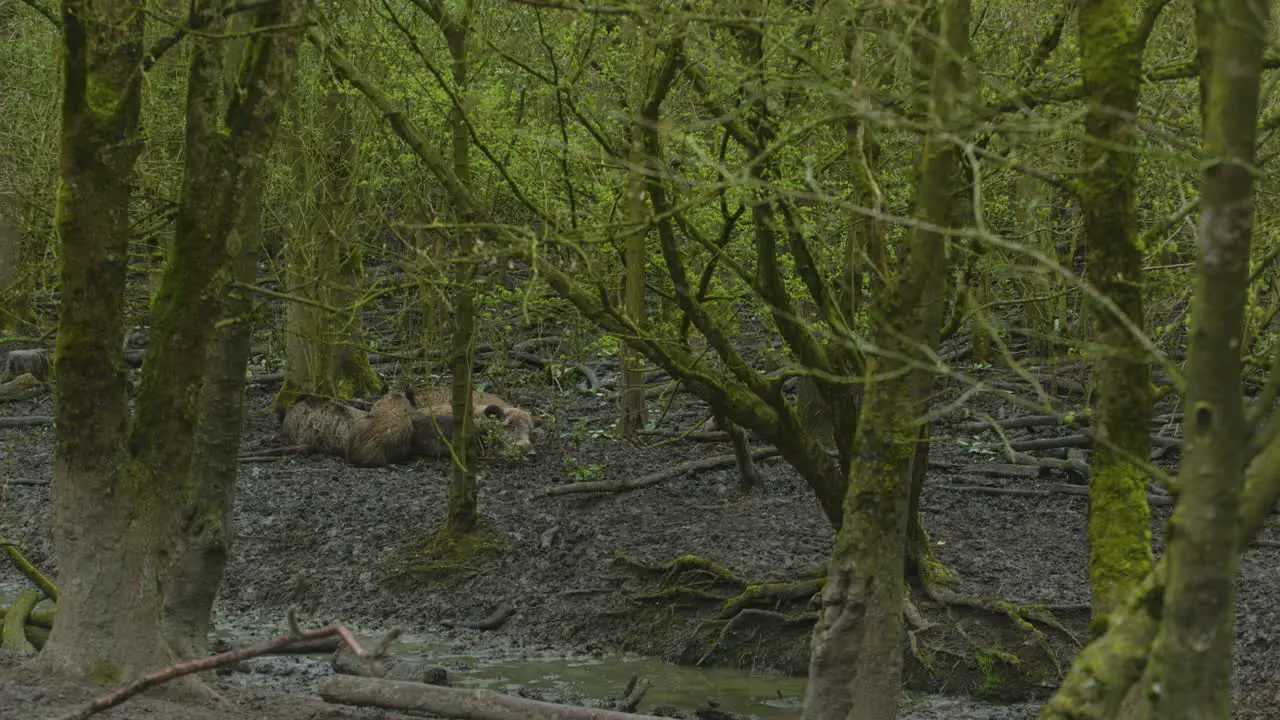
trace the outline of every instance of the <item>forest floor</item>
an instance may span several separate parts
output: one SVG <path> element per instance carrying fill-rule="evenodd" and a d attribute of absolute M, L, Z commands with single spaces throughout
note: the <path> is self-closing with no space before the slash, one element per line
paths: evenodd
<path fill-rule="evenodd" d="M 681 462 L 729 452 L 727 445 L 681 441 L 643 449 L 605 437 L 616 414 L 613 401 L 582 392 L 509 392 L 509 400 L 555 418 L 534 436 L 539 456 L 531 461 L 497 461 L 483 468 L 480 504 L 484 523 L 502 538 L 501 553 L 439 578 L 412 580 L 397 574 L 407 549 L 420 546 L 445 519 L 447 467 L 442 460 L 382 469 L 355 469 L 334 458 L 292 457 L 243 465 L 236 502 L 236 544 L 218 603 L 218 624 L 238 641 L 274 635 L 284 628 L 287 607 L 296 606 L 305 626 L 340 621 L 370 636 L 400 626 L 421 655 L 463 675 L 486 657 L 520 660 L 569 650 L 587 666 L 625 650 L 636 629 L 622 630 L 616 614 L 626 592 L 612 565 L 619 551 L 656 565 L 686 554 L 700 555 L 746 578 L 798 575 L 826 561 L 834 538 L 812 494 L 789 467 L 776 459 L 760 463 L 766 487 L 753 495 L 740 496 L 733 468 L 677 477 L 646 489 L 618 494 L 545 497 L 545 488 L 578 480 L 635 478 Z M 1088 603 L 1085 497 L 1070 494 L 994 495 L 970 490 L 991 480 L 964 471 L 929 471 L 921 508 L 938 557 L 955 573 L 962 589 L 985 598 L 1059 606 Z M 1280 548 L 1266 547 L 1247 552 L 1240 568 L 1235 666 L 1236 718 L 1278 718 L 1280 709 Z M 278 658 L 258 660 L 218 679 L 239 711 L 168 705 L 158 698 L 139 698 L 104 717 L 132 717 L 142 713 L 175 718 L 373 718 L 394 714 L 339 708 L 296 693 L 312 692 L 327 663 Z M 57 578 L 49 530 L 52 427 L 0 427 L 0 534 L 24 543 L 28 557 Z M 90 690 L 47 683 L 18 669 L 15 658 L 0 656 L 0 717 L 33 717 L 92 698 Z M 279 446 L 270 388 L 251 387 L 242 454 Z M 754 698 L 787 696 L 788 702 L 732 708 L 771 717 L 793 717 L 799 701 L 789 678 L 743 672 Z M 1035 705 L 920 711 L 919 718 L 1031 718 Z M 480 620 L 504 604 L 516 608 L 515 616 L 494 632 L 442 628 L 441 621 Z M 973 446 L 940 441 L 931 459 L 955 467 L 980 461 Z M 52 400 L 48 396 L 0 405 L 0 416 L 52 415 Z M 688 428 L 703 418 L 696 403 L 680 400 L 662 422 L 665 428 Z M 23 582 L 13 569 L 0 562 L 0 602 L 11 598 Z M 1169 507 L 1155 507 L 1151 526 L 1159 554 Z M 1017 478 L 1018 489 L 1061 486 L 1060 478 Z M 644 713 L 662 699 L 657 682 L 653 697 L 639 708 Z M 714 698 L 714 688 L 704 686 L 685 695 Z M 498 687 L 511 687 L 512 671 L 494 679 Z M 565 662 L 554 669 L 563 674 L 576 664 Z M 1274 526 L 1267 536 L 1273 544 L 1280 536 Z"/>

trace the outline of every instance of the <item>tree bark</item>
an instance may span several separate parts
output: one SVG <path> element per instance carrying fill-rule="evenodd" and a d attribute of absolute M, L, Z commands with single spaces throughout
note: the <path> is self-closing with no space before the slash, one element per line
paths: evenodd
<path fill-rule="evenodd" d="M 1166 553 L 1123 607 L 1109 617 L 1107 631 L 1078 654 L 1060 689 L 1041 709 L 1038 720 L 1111 720 L 1116 717 L 1117 710 L 1143 674 L 1152 655 L 1151 646 L 1159 628 L 1164 610 L 1162 603 L 1166 593 L 1170 555 Z M 1280 440 L 1273 439 L 1252 462 L 1248 471 L 1233 548 L 1236 553 L 1243 552 L 1265 525 L 1280 495 Z"/>
<path fill-rule="evenodd" d="M 205 375 L 198 399 L 193 457 L 181 496 L 174 559 L 169 567 L 165 607 L 166 636 L 178 657 L 206 656 L 213 604 L 227 560 L 231 538 L 232 507 L 243 418 L 246 375 L 252 336 L 252 298 L 236 284 L 249 284 L 256 278 L 262 191 L 266 165 L 278 132 L 282 100 L 290 94 L 299 39 L 296 32 L 264 32 L 265 28 L 292 24 L 302 16 L 306 0 L 286 0 L 254 14 L 255 31 L 237 45 L 221 69 L 226 83 L 226 97 L 234 98 L 225 112 L 226 147 L 214 172 L 236 177 L 235 194 L 224 208 L 231 222 L 218 225 L 226 234 L 209 240 L 225 246 L 230 266 L 222 271 L 215 282 L 216 315 L 224 324 L 214 330 L 206 351 Z M 191 187 L 203 187 L 207 180 L 196 180 Z M 234 90 L 248 88 L 242 100 Z"/>
<path fill-rule="evenodd" d="M 937 348 L 946 304 L 948 236 L 922 228 L 916 232 L 902 273 L 879 299 L 873 343 L 889 351 L 868 361 L 867 377 L 889 377 L 867 386 L 854 438 L 844 505 L 845 519 L 836 542 L 822 596 L 822 608 L 812 641 L 810 670 L 802 717 L 806 720 L 889 720 L 896 718 L 901 688 L 902 605 L 911 514 L 920 417 L 924 416 L 934 378 L 927 370 L 911 370 L 895 357 L 926 355 Z M 939 126 L 948 127 L 965 84 L 964 63 L 969 54 L 969 0 L 948 0 L 940 5 L 940 48 L 935 52 L 932 89 Z M 958 214 L 955 204 L 963 181 L 958 150 L 940 133 L 927 138 L 921 164 L 918 215 L 933 227 L 948 227 Z"/>
<path fill-rule="evenodd" d="M 646 247 L 649 225 L 645 188 L 645 173 L 649 166 L 640 137 L 644 131 L 638 127 L 634 132 L 632 158 L 632 176 L 625 189 L 629 229 L 625 241 L 623 289 L 623 310 L 637 328 L 643 328 L 645 313 Z M 645 424 L 647 415 L 644 383 L 643 356 L 634 351 L 624 337 L 620 352 L 620 360 L 623 367 L 619 394 L 620 410 L 619 436 L 632 441 Z M 640 112 L 633 122 L 640 127 L 649 120 Z"/>
<path fill-rule="evenodd" d="M 1135 142 L 1133 124 L 1138 108 L 1141 61 L 1145 39 L 1139 37 L 1135 3 L 1130 0 L 1082 0 L 1078 7 L 1083 82 L 1088 96 L 1082 164 L 1086 171 L 1079 185 L 1087 257 L 1086 278 L 1114 307 L 1094 303 L 1091 309 L 1100 354 L 1094 361 L 1096 434 L 1089 477 L 1089 565 L 1093 615 L 1099 619 L 1123 603 L 1152 568 L 1149 508 L 1146 499 L 1150 442 L 1147 428 L 1152 406 L 1147 353 L 1130 327 L 1143 327 L 1142 269 L 1144 257 L 1135 232 L 1134 195 L 1138 177 L 1138 154 L 1131 149 Z"/>
<path fill-rule="evenodd" d="M 160 632 L 160 596 L 154 554 L 157 537 L 158 486 L 132 481 L 124 445 L 129 415 L 123 357 L 125 272 L 128 254 L 130 184 L 139 150 L 140 76 L 136 71 L 143 55 L 144 3 L 101 0 L 64 0 L 62 10 L 64 52 L 60 180 L 56 218 L 62 245 L 61 291 L 55 365 L 55 453 L 52 491 L 54 539 L 61 581 L 57 623 L 38 662 L 57 671 L 99 682 L 112 682 L 142 674 L 167 660 Z"/>
<path fill-rule="evenodd" d="M 1169 572 L 1161 622 L 1144 682 L 1150 716 L 1168 720 L 1229 717 L 1231 707 L 1231 677 L 1235 619 L 1235 584 L 1240 555 L 1236 547 L 1248 435 L 1241 390 L 1241 338 L 1248 291 L 1250 241 L 1253 229 L 1254 162 L 1262 60 L 1270 19 L 1266 0 L 1216 0 L 1201 7 L 1213 27 L 1205 114 L 1205 151 L 1211 163 L 1205 173 L 1199 236 L 1200 251 L 1187 363 L 1186 438 L 1168 550 Z"/>
<path fill-rule="evenodd" d="M 470 533 L 477 527 L 479 520 L 472 438 L 475 432 L 472 399 L 475 338 L 474 286 L 476 274 L 475 230 L 471 227 L 478 218 L 473 208 L 463 206 L 456 212 L 461 228 L 458 237 L 457 254 L 452 263 L 455 289 L 453 330 L 451 344 L 452 405 L 454 420 L 452 436 L 453 460 L 448 497 L 447 528 L 456 533 Z M 470 156 L 470 140 L 464 113 L 468 107 L 469 38 L 473 7 L 471 0 L 465 0 L 458 16 L 451 12 L 441 0 L 431 0 L 429 13 L 444 35 L 451 56 L 455 103 L 449 115 L 453 173 L 463 187 L 471 191 Z"/>

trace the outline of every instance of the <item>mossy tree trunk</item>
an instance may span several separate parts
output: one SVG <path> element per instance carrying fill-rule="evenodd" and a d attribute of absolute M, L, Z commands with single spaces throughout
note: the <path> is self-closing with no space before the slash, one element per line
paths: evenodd
<path fill-rule="evenodd" d="M 1262 429 L 1250 438 L 1241 394 L 1240 343 L 1247 295 L 1248 257 L 1253 221 L 1252 187 L 1260 77 L 1267 29 L 1268 3 L 1220 0 L 1198 6 L 1198 36 L 1206 154 L 1210 159 L 1203 186 L 1198 262 L 1187 367 L 1187 440 L 1178 481 L 1178 501 L 1170 526 L 1168 550 L 1129 598 L 1108 618 L 1107 631 L 1078 655 L 1060 690 L 1041 711 L 1040 720 L 1112 719 L 1138 682 L 1145 718 L 1227 718 L 1230 714 L 1230 681 L 1234 626 L 1234 594 L 1239 555 L 1264 525 L 1280 495 L 1280 422 L 1273 416 L 1251 425 Z"/>
<path fill-rule="evenodd" d="M 164 611 L 166 636 L 174 653 L 180 657 L 206 656 L 213 604 L 227 559 L 231 540 L 232 507 L 243 418 L 246 371 L 252 339 L 253 298 L 236 284 L 253 284 L 257 273 L 261 199 L 266 164 L 278 131 L 282 99 L 288 96 L 293 79 L 298 39 L 296 32 L 266 32 L 266 28 L 292 24 L 300 19 L 306 0 L 288 0 L 256 11 L 251 28 L 246 15 L 236 19 L 244 36 L 227 55 L 221 71 L 225 84 L 221 126 L 211 126 L 203 142 L 221 145 L 213 163 L 201 170 L 232 178 L 227 203 L 219 207 L 227 216 L 216 225 L 223 236 L 208 239 L 225 247 L 229 267 L 219 272 L 213 295 L 219 322 L 207 344 L 205 375 L 198 395 L 194 448 L 189 470 L 178 490 L 179 515 L 173 562 L 168 567 Z M 215 180 L 208 177 L 189 178 L 183 204 L 204 202 L 203 189 Z"/>
<path fill-rule="evenodd" d="M 1133 126 L 1138 107 L 1141 60 L 1146 39 L 1134 0 L 1082 0 L 1078 7 L 1083 82 L 1088 96 L 1082 164 L 1086 172 L 1079 184 L 1087 256 L 1086 278 L 1114 307 L 1108 308 L 1095 303 L 1090 309 L 1096 331 L 1095 344 L 1100 353 L 1094 363 L 1096 436 L 1091 461 L 1089 487 L 1090 584 L 1095 618 L 1103 616 L 1122 603 L 1151 569 L 1149 510 L 1146 498 L 1150 445 L 1148 425 L 1152 404 L 1148 362 L 1143 345 L 1131 328 L 1144 325 L 1142 289 L 1143 252 L 1136 237 L 1134 199 L 1138 167 Z"/>
<path fill-rule="evenodd" d="M 1153 656 L 1152 645 L 1165 617 L 1164 599 L 1169 590 L 1171 554 L 1166 552 L 1155 564 L 1154 568 L 1124 605 L 1108 618 L 1107 630 L 1077 655 L 1059 690 L 1041 709 L 1038 720 L 1111 720 L 1139 681 Z M 1234 553 L 1241 553 L 1266 525 L 1276 502 L 1280 500 L 1280 442 L 1273 435 L 1252 460 L 1246 474 L 1235 532 L 1229 546 Z M 1227 716 L 1215 712 L 1206 716 L 1215 718 Z"/>
<path fill-rule="evenodd" d="M 275 403 L 287 407 L 300 392 L 349 397 L 377 392 L 381 383 L 368 362 L 359 296 L 364 284 L 363 260 L 356 232 L 355 166 L 360 154 L 358 130 L 349 101 L 334 78 L 322 78 L 318 89 L 310 84 L 299 86 L 292 95 L 295 128 L 306 127 L 306 110 L 312 107 L 310 92 L 319 92 L 317 115 L 321 129 L 309 144 L 311 136 L 296 130 L 290 144 L 294 182 L 306 198 L 296 208 L 293 231 L 286 241 L 286 288 L 301 301 L 290 302 L 286 309 L 286 377 Z"/>
<path fill-rule="evenodd" d="M 634 132 L 631 172 L 632 176 L 625 187 L 628 231 L 624 243 L 623 310 L 638 329 L 645 327 L 645 287 L 647 252 L 646 245 L 649 232 L 649 222 L 645 188 L 647 161 L 640 138 L 643 131 L 638 127 L 649 121 L 642 110 L 633 121 L 637 128 Z M 624 337 L 619 356 L 622 367 L 619 401 L 620 406 L 619 435 L 625 439 L 634 439 L 645 424 L 647 413 L 644 383 L 643 356 L 633 350 Z"/>
<path fill-rule="evenodd" d="M 1187 362 L 1186 443 L 1178 482 L 1179 496 L 1170 525 L 1168 586 L 1163 597 L 1163 619 L 1153 646 L 1144 684 L 1148 716 L 1172 720 L 1229 717 L 1231 708 L 1231 680 L 1235 614 L 1235 585 L 1240 555 L 1236 548 L 1245 464 L 1250 448 L 1241 390 L 1241 340 L 1247 301 L 1249 254 L 1254 218 L 1254 164 L 1262 62 L 1270 20 L 1266 0 L 1216 0 L 1201 6 L 1213 28 L 1206 97 L 1204 149 L 1209 162 L 1203 184 L 1197 275 Z"/>
<path fill-rule="evenodd" d="M 136 70 L 143 57 L 144 3 L 106 0 L 63 0 L 62 11 L 64 49 L 60 179 L 57 196 L 57 231 L 61 239 L 60 304 L 55 359 L 55 450 L 52 487 L 53 537 L 59 560 L 58 620 L 38 660 L 56 671 L 101 682 L 112 682 L 153 669 L 168 659 L 161 636 L 159 582 L 155 562 L 160 487 L 132 478 L 125 445 L 129 414 L 123 356 L 125 277 L 128 247 L 130 184 L 139 150 L 140 76 Z"/>
<path fill-rule="evenodd" d="M 925 413 L 934 378 L 927 370 L 910 369 L 901 358 L 925 359 L 937 349 L 946 305 L 949 270 L 947 235 L 919 228 L 908 251 L 905 268 L 873 306 L 875 345 L 888 351 L 868 360 L 867 378 L 885 378 L 867 385 L 855 436 L 844 504 L 845 520 L 838 536 L 822 595 L 822 608 L 812 643 L 810 672 L 802 717 L 809 719 L 891 720 L 896 717 L 901 685 L 902 606 L 914 483 L 920 469 L 921 418 Z M 938 127 L 949 128 L 965 83 L 964 65 L 969 55 L 970 1 L 948 0 L 940 5 L 938 49 L 934 52 L 932 92 Z M 953 225 L 963 184 L 959 151 L 942 132 L 927 137 L 920 168 L 917 213 L 932 228 Z"/>
<path fill-rule="evenodd" d="M 326 334 L 332 345 L 323 349 L 333 356 L 327 365 L 336 395 L 343 397 L 366 395 L 380 389 L 380 381 L 370 364 L 366 348 L 362 305 L 359 301 L 365 282 L 362 253 L 355 219 L 359 210 L 355 179 L 361 152 L 359 129 L 349 96 L 345 94 L 336 79 L 326 78 L 323 89 L 323 113 L 331 132 L 322 155 L 324 171 L 323 181 L 319 186 L 318 210 L 320 242 L 329 250 L 324 254 L 325 261 L 334 263 L 322 269 L 326 279 L 325 299 L 339 314 L 325 313 L 321 321 L 333 327 Z"/>
<path fill-rule="evenodd" d="M 35 268 L 29 267 L 21 230 L 4 215 L 0 215 L 0 331 L 21 333 L 27 330 L 32 319 L 29 291 L 30 282 L 25 276 L 33 272 Z M 0 202 L 4 202 L 4 195 L 0 195 Z"/>
<path fill-rule="evenodd" d="M 472 404 L 472 371 L 474 364 L 475 336 L 474 286 L 477 270 L 475 258 L 477 207 L 460 204 L 455 216 L 459 225 L 455 255 L 452 259 L 453 315 L 449 362 L 452 378 L 452 404 L 454 420 L 452 436 L 453 460 L 448 497 L 447 529 L 456 533 L 470 533 L 479 522 L 472 437 L 475 431 Z M 468 88 L 470 28 L 474 9 L 472 0 L 465 0 L 455 12 L 441 0 L 428 0 L 419 5 L 438 26 L 448 46 L 451 60 L 454 104 L 448 119 L 452 157 L 450 169 L 460 186 L 471 194 L 470 139 L 465 115 L 469 109 Z"/>

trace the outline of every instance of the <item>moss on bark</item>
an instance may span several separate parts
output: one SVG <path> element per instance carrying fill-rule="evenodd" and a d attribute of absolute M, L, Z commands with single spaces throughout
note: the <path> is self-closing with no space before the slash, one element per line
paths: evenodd
<path fill-rule="evenodd" d="M 1102 616 L 1124 601 L 1151 568 L 1149 513 L 1145 495 L 1150 444 L 1147 427 L 1152 404 L 1148 363 L 1142 341 L 1130 329 L 1143 326 L 1142 270 L 1143 252 L 1135 232 L 1134 195 L 1137 181 L 1138 155 L 1132 149 L 1135 140 L 1132 126 L 1138 107 L 1143 41 L 1138 31 L 1137 4 L 1129 0 L 1083 0 L 1078 7 L 1082 76 L 1089 102 L 1084 124 L 1088 141 L 1082 143 L 1084 175 L 1078 186 L 1084 220 L 1088 280 L 1112 306 L 1092 305 L 1091 310 L 1100 354 L 1094 364 L 1096 441 L 1091 461 L 1089 526 L 1091 590 L 1095 615 Z"/>
<path fill-rule="evenodd" d="M 62 581 L 57 623 L 39 660 L 43 665 L 78 677 L 100 681 L 136 677 L 168 660 L 160 634 L 160 598 L 155 556 L 158 538 L 157 487 L 132 473 L 125 451 L 128 410 L 123 354 L 125 274 L 128 248 L 130 183 L 139 149 L 140 77 L 136 71 L 142 59 L 144 14 L 140 2 L 65 0 L 63 7 L 63 85 L 60 176 L 56 200 L 56 225 L 61 242 L 60 303 L 55 358 L 55 405 L 53 505 L 53 533 Z"/>

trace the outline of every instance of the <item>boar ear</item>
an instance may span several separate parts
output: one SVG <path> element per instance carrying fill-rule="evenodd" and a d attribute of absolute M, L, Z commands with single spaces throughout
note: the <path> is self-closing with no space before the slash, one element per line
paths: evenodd
<path fill-rule="evenodd" d="M 505 415 L 503 406 L 492 404 L 485 407 L 484 414 L 487 417 L 501 418 Z"/>
<path fill-rule="evenodd" d="M 418 403 L 414 389 L 410 383 L 405 383 L 403 393 L 412 407 L 418 407 Z"/>

